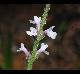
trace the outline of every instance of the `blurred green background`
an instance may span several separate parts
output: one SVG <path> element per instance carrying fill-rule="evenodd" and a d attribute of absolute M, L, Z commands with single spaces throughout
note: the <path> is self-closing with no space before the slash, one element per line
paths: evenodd
<path fill-rule="evenodd" d="M 75 70 L 80 69 L 80 59 L 79 61 L 80 53 L 80 4 L 51 4 L 51 9 L 47 18 L 47 23 L 44 27 L 44 30 L 48 28 L 53 25 L 56 27 L 52 30 L 55 31 L 58 33 L 58 34 L 55 40 L 53 40 L 47 36 L 41 41 L 47 43 L 49 46 L 47 50 L 50 52 L 50 55 L 48 56 L 44 54 L 40 55 L 40 58 L 34 63 L 33 68 L 35 70 Z M 26 64 L 27 60 L 25 58 L 24 52 L 18 52 L 17 54 L 16 50 L 20 48 L 20 44 L 21 42 L 24 43 L 26 48 L 30 51 L 32 50 L 32 49 L 34 38 L 27 35 L 25 31 L 29 30 L 30 25 L 31 26 L 35 26 L 35 25 L 28 23 L 30 22 L 28 21 L 33 19 L 33 16 L 41 16 L 43 14 L 43 10 L 45 6 L 45 4 L 0 4 L 0 69 L 3 70 L 25 70 L 26 68 Z"/>

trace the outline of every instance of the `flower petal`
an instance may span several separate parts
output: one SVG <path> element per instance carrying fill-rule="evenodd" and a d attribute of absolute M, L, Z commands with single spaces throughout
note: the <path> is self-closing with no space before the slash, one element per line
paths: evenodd
<path fill-rule="evenodd" d="M 37 34 L 37 30 L 35 28 L 31 27 L 30 28 L 31 31 L 26 31 L 27 34 L 31 36 L 36 36 Z"/>
<path fill-rule="evenodd" d="M 43 43 L 42 42 L 41 47 L 37 52 L 36 55 L 42 53 L 40 52 L 44 52 L 48 46 L 48 45 Z"/>
<path fill-rule="evenodd" d="M 38 18 L 37 16 L 34 16 L 34 21 L 36 25 L 36 29 L 39 30 L 41 21 L 41 17 Z"/>
<path fill-rule="evenodd" d="M 32 23 L 35 24 L 35 22 L 31 20 L 29 20 L 31 24 Z"/>
<path fill-rule="evenodd" d="M 37 16 L 34 16 L 34 21 L 30 20 L 29 19 L 30 23 L 36 24 L 36 29 L 39 30 L 41 21 L 41 17 L 38 18 Z"/>
<path fill-rule="evenodd" d="M 34 22 L 38 25 L 40 25 L 41 17 L 38 18 L 37 16 L 34 16 Z"/>
<path fill-rule="evenodd" d="M 18 49 L 21 49 L 16 51 L 18 52 L 23 51 L 24 52 L 26 57 L 30 56 L 30 54 L 26 48 L 25 48 L 23 43 L 21 43 L 21 48 Z"/>
<path fill-rule="evenodd" d="M 48 29 L 44 31 L 47 35 L 53 39 L 55 39 L 57 35 L 57 33 L 52 31 L 52 29 L 56 26 L 53 26 Z"/>
<path fill-rule="evenodd" d="M 49 52 L 48 51 L 44 51 L 45 54 L 49 55 Z"/>

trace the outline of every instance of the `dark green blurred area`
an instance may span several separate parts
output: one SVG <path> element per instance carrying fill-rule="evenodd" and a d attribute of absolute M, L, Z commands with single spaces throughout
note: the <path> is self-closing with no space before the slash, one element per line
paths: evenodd
<path fill-rule="evenodd" d="M 53 25 L 55 26 L 54 30 L 52 31 L 56 31 L 58 34 L 55 40 L 53 40 L 47 36 L 41 41 L 47 43 L 49 46 L 49 48 L 47 49 L 50 53 L 49 57 L 44 54 L 41 55 L 39 59 L 39 60 L 36 61 L 33 67 L 33 69 L 37 69 L 42 70 L 40 69 L 47 70 L 52 70 L 56 69 L 63 70 L 67 69 L 71 70 L 76 69 L 80 69 L 80 59 L 79 61 L 80 53 L 79 55 L 80 51 L 80 4 L 51 4 L 51 9 L 47 18 L 47 23 L 44 27 L 44 29 L 46 29 Z M 0 7 L 0 64 L 4 66 L 0 68 L 4 69 L 2 68 L 7 69 L 5 70 L 13 69 L 17 70 L 17 69 L 21 70 L 26 68 L 26 61 L 25 56 L 23 52 L 17 53 L 16 50 L 20 48 L 20 44 L 21 42 L 24 43 L 26 48 L 30 51 L 32 50 L 32 49 L 34 38 L 27 35 L 25 31 L 29 30 L 29 27 L 34 26 L 36 26 L 35 25 L 28 23 L 30 22 L 28 21 L 33 19 L 33 16 L 41 16 L 43 14 L 43 10 L 45 6 L 44 4 L 9 4 L 1 4 Z"/>

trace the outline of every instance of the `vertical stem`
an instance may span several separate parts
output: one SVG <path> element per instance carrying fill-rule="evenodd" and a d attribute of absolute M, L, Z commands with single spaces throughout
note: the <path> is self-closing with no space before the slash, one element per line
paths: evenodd
<path fill-rule="evenodd" d="M 43 13 L 41 22 L 39 32 L 38 30 L 38 34 L 33 46 L 33 48 L 32 55 L 28 61 L 28 65 L 27 70 L 32 70 L 32 68 L 33 64 L 36 59 L 35 54 L 36 56 L 36 51 L 39 45 L 39 43 L 43 38 L 44 34 L 43 33 L 43 27 L 46 23 L 46 18 L 48 15 L 48 13 L 50 9 L 50 4 L 46 4 L 46 8 L 44 9 L 44 13 Z"/>
<path fill-rule="evenodd" d="M 27 70 L 32 70 L 32 66 L 34 61 L 35 61 L 36 57 L 35 58 L 36 51 L 37 47 L 38 49 L 39 41 L 35 40 L 33 47 L 32 55 L 30 59 L 28 61 L 28 65 Z"/>

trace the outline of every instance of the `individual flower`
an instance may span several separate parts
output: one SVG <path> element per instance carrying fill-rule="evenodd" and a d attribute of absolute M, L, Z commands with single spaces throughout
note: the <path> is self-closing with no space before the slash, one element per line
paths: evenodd
<path fill-rule="evenodd" d="M 47 35 L 53 39 L 55 39 L 57 35 L 57 33 L 52 31 L 55 26 L 53 26 L 48 29 L 44 31 Z"/>
<path fill-rule="evenodd" d="M 31 27 L 30 28 L 31 31 L 26 31 L 27 34 L 31 36 L 36 36 L 37 34 L 37 30 L 35 28 Z"/>
<path fill-rule="evenodd" d="M 39 31 L 41 21 L 41 17 L 38 18 L 37 16 L 34 16 L 34 21 L 30 20 L 29 19 L 30 23 L 36 24 L 37 31 L 38 29 Z"/>
<path fill-rule="evenodd" d="M 21 43 L 21 48 L 18 49 L 21 49 L 16 51 L 18 52 L 23 51 L 25 53 L 26 59 L 30 56 L 30 54 L 26 48 L 25 48 L 23 43 Z"/>
<path fill-rule="evenodd" d="M 41 19 L 41 17 L 38 18 L 37 16 L 34 16 L 34 20 L 35 24 L 40 25 Z"/>
<path fill-rule="evenodd" d="M 36 55 L 41 55 L 39 54 L 43 52 L 48 55 L 49 55 L 49 52 L 45 51 L 48 46 L 49 45 L 43 43 L 42 42 L 41 47 L 38 51 L 37 49 Z"/>

